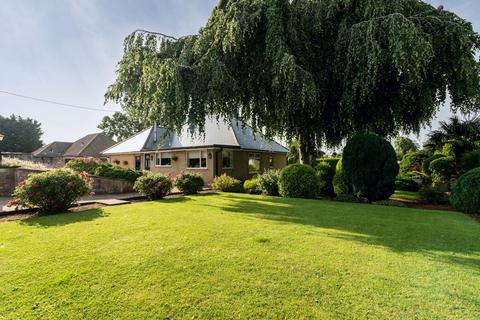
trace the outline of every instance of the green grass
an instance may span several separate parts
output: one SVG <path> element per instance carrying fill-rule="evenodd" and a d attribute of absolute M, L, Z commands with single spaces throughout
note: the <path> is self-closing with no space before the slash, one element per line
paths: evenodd
<path fill-rule="evenodd" d="M 411 201 L 420 200 L 420 197 L 419 192 L 402 191 L 398 190 L 392 195 L 391 199 L 407 200 Z"/>
<path fill-rule="evenodd" d="M 480 319 L 480 224 L 465 215 L 453 212 L 423 211 L 411 209 L 324 201 L 296 200 L 245 195 L 222 194 L 190 197 L 87 211 L 82 213 L 36 218 L 25 221 L 0 224 L 0 319 L 193 319 L 328 319 Z"/>

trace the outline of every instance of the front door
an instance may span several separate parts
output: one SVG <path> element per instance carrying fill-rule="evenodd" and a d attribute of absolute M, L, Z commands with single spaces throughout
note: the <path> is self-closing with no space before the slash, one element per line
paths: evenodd
<path fill-rule="evenodd" d="M 150 169 L 150 154 L 145 154 L 144 161 L 144 170 L 149 171 Z"/>
<path fill-rule="evenodd" d="M 141 156 L 135 156 L 135 170 L 141 170 Z"/>

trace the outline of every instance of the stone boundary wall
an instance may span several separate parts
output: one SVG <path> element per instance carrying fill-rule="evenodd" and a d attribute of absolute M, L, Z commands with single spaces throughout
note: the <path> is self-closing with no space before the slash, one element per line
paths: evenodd
<path fill-rule="evenodd" d="M 29 174 L 36 173 L 40 173 L 45 171 L 39 170 L 16 168 L 4 168 L 0 168 L 0 196 L 10 196 L 13 192 L 15 188 L 19 183 L 27 178 Z M 133 183 L 128 181 L 123 180 L 92 176 L 92 191 L 98 194 L 108 194 L 129 193 L 133 192 Z"/>

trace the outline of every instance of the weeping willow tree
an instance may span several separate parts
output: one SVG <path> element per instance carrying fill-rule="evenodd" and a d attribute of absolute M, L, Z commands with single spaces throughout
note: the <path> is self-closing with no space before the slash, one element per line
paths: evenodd
<path fill-rule="evenodd" d="M 123 57 L 119 64 L 116 81 L 108 90 L 106 98 L 121 104 L 130 117 L 159 121 L 166 126 L 177 129 L 186 124 L 195 132 L 202 134 L 206 116 L 236 118 L 250 123 L 254 128 L 271 136 L 282 136 L 288 139 L 298 139 L 301 162 L 306 163 L 318 145 L 335 146 L 354 133 L 369 131 L 388 137 L 402 132 L 418 132 L 423 125 L 428 124 L 442 103 L 450 96 L 452 110 L 468 112 L 472 109 L 479 94 L 479 62 L 476 57 L 480 47 L 480 38 L 469 23 L 453 13 L 435 8 L 419 0 L 221 0 L 213 11 L 206 26 L 195 35 L 174 39 L 143 31 L 136 31 L 125 39 Z"/>

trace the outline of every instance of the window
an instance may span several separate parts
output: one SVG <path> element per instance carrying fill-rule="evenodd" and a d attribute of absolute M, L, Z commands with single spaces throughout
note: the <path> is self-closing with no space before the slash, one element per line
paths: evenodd
<path fill-rule="evenodd" d="M 274 157 L 273 155 L 269 155 L 269 168 L 274 168 Z"/>
<path fill-rule="evenodd" d="M 207 151 L 189 151 L 187 154 L 187 167 L 195 169 L 196 168 L 207 168 Z"/>
<path fill-rule="evenodd" d="M 144 170 L 149 171 L 150 169 L 150 154 L 145 154 L 144 157 Z"/>
<path fill-rule="evenodd" d="M 249 155 L 249 159 L 248 163 L 249 173 L 252 174 L 259 173 L 260 171 L 261 163 L 260 158 L 260 154 L 256 153 L 250 153 Z"/>
<path fill-rule="evenodd" d="M 161 152 L 156 154 L 156 166 L 159 167 L 170 167 L 172 162 L 171 152 Z"/>
<path fill-rule="evenodd" d="M 223 169 L 232 169 L 233 167 L 233 150 L 229 150 L 223 149 L 222 152 L 222 165 Z"/>

